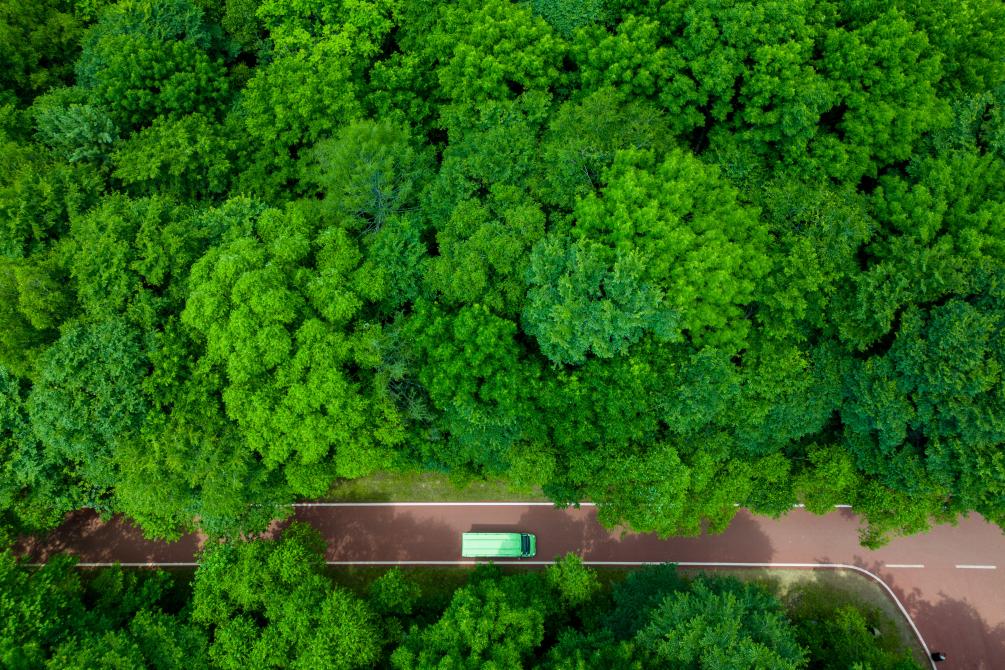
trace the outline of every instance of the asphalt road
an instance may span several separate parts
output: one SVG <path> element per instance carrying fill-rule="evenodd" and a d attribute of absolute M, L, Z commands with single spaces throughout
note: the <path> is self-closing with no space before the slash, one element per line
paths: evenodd
<path fill-rule="evenodd" d="M 334 564 L 460 564 L 461 532 L 517 530 L 536 533 L 539 541 L 536 561 L 545 562 L 570 551 L 580 553 L 589 564 L 631 564 L 669 562 L 699 566 L 849 567 L 879 580 L 913 621 L 926 647 L 946 653 L 947 661 L 938 665 L 939 669 L 998 670 L 1005 668 L 1005 536 L 999 528 L 974 515 L 955 526 L 940 526 L 925 534 L 897 539 L 876 552 L 858 545 L 858 521 L 850 509 L 841 509 L 822 517 L 798 509 L 778 520 L 740 512 L 728 530 L 720 535 L 661 540 L 654 536 L 608 531 L 598 524 L 593 506 L 560 510 L 546 503 L 375 503 L 309 504 L 297 505 L 294 518 L 311 523 L 328 539 L 328 561 Z M 85 565 L 110 563 L 172 565 L 192 564 L 204 538 L 189 535 L 172 544 L 147 541 L 137 529 L 121 519 L 104 524 L 88 512 L 78 512 L 45 541 L 25 540 L 18 551 L 38 562 L 57 550 L 77 554 Z"/>

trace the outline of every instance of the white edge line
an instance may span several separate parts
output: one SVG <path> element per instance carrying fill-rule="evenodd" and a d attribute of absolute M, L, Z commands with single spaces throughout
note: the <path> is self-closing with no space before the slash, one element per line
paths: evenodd
<path fill-rule="evenodd" d="M 533 506 L 556 507 L 556 503 L 552 502 L 530 501 L 525 502 L 515 501 L 459 501 L 455 502 L 445 501 L 429 501 L 417 502 L 401 501 L 395 502 L 382 501 L 378 502 L 306 502 L 294 503 L 279 506 L 300 507 L 391 507 L 400 506 L 425 507 L 453 507 L 476 506 Z M 580 502 L 578 503 L 570 503 L 567 507 L 596 507 L 596 502 Z M 852 508 L 851 504 L 835 504 L 833 508 Z M 794 508 L 805 508 L 805 504 L 799 503 L 792 506 Z M 734 503 L 734 507 L 741 507 L 741 503 Z"/>
<path fill-rule="evenodd" d="M 480 501 L 478 502 L 316 502 L 294 503 L 288 506 L 295 507 L 383 507 L 406 506 L 430 507 L 469 506 L 538 506 L 555 507 L 556 503 L 535 501 L 528 502 L 502 501 L 498 502 L 488 501 Z M 581 502 L 577 505 L 584 507 L 593 507 L 596 503 L 588 502 Z M 575 506 L 575 502 L 569 506 Z"/>
<path fill-rule="evenodd" d="M 961 569 L 974 569 L 993 570 L 997 569 L 997 565 L 988 565 L 966 564 L 957 564 L 954 568 Z"/>
<path fill-rule="evenodd" d="M 670 562 L 682 567 L 795 568 L 828 569 L 844 569 L 853 570 L 865 575 L 881 585 L 908 622 L 929 659 L 931 654 L 928 646 L 912 618 L 891 588 L 880 577 L 866 569 L 853 565 L 837 563 L 766 563 L 744 562 L 684 562 L 662 561 L 607 561 L 583 560 L 583 564 L 602 566 L 637 566 L 654 565 Z M 446 566 L 475 565 L 481 562 L 472 560 L 436 561 L 325 561 L 329 565 L 442 565 Z M 118 565 L 124 567 L 193 567 L 199 564 L 195 562 L 136 563 L 120 562 L 83 562 L 75 564 L 79 567 L 104 567 Z M 552 561 L 497 561 L 498 564 L 513 565 L 553 565 Z M 956 566 L 968 567 L 992 568 L 995 566 Z M 935 669 L 934 662 L 930 660 L 931 668 Z M 44 564 L 32 563 L 32 567 Z"/>
<path fill-rule="evenodd" d="M 197 567 L 200 563 L 194 562 L 79 562 L 75 563 L 75 567 L 115 567 L 113 566 L 128 567 L 162 568 L 163 567 Z M 47 564 L 34 562 L 21 564 L 31 567 L 42 567 Z"/>

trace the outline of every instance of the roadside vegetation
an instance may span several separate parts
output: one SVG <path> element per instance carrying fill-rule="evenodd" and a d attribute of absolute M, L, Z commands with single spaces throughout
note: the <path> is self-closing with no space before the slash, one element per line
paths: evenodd
<path fill-rule="evenodd" d="M 0 525 L 6 535 L 47 529 L 76 507 L 129 515 L 152 537 L 172 538 L 195 527 L 226 538 L 262 530 L 282 503 L 326 496 L 334 483 L 382 472 L 433 472 L 456 481 L 489 480 L 564 504 L 586 499 L 598 503 L 601 521 L 666 535 L 724 528 L 739 505 L 777 516 L 799 501 L 817 513 L 850 502 L 865 521 L 861 539 L 870 546 L 973 511 L 1005 524 L 1005 60 L 1005 6 L 997 0 L 456 0 L 0 0 Z"/>
<path fill-rule="evenodd" d="M 194 575 L 153 570 L 75 570 L 72 559 L 61 557 L 38 569 L 19 566 L 9 552 L 0 555 L 0 665 L 9 668 L 87 669 L 142 668 L 189 670 L 208 668 L 394 669 L 403 670 L 439 668 L 573 670 L 696 668 L 785 670 L 816 669 L 920 670 L 892 623 L 876 609 L 834 589 L 803 585 L 799 599 L 788 595 L 788 607 L 765 586 L 711 573 L 684 578 L 672 565 L 596 573 L 571 554 L 542 571 L 504 570 L 486 563 L 471 570 L 357 569 L 354 575 L 324 565 L 322 538 L 309 526 L 294 524 L 279 539 L 212 545 Z"/>

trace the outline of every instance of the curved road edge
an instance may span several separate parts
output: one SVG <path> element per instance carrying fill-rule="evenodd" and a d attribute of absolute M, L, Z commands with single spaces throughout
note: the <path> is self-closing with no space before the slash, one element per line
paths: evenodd
<path fill-rule="evenodd" d="M 682 562 L 674 564 L 683 567 L 692 567 L 770 569 L 811 569 L 850 570 L 866 576 L 881 585 L 886 595 L 892 600 L 908 623 L 921 646 L 931 667 L 936 670 L 929 647 L 913 619 L 892 589 L 881 577 L 859 566 L 837 563 L 829 564 L 797 563 Z M 477 565 L 478 561 L 469 560 L 447 561 L 378 561 L 326 561 L 327 565 L 342 566 L 360 565 L 375 566 L 428 565 L 451 566 Z M 197 567 L 199 562 L 190 562 L 78 562 L 76 567 L 91 568 L 118 566 L 135 568 Z M 583 560 L 584 565 L 609 566 L 635 566 L 658 565 L 662 563 L 651 561 L 605 561 Z M 551 561 L 528 560 L 530 561 L 494 561 L 499 564 L 549 566 Z M 32 563 L 28 565 L 39 566 L 42 563 Z"/>

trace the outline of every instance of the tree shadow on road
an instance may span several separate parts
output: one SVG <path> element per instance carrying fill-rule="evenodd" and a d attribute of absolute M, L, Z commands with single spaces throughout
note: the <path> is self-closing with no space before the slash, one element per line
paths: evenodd
<path fill-rule="evenodd" d="M 461 537 L 449 524 L 431 519 L 417 519 L 412 513 L 392 507 L 367 507 L 364 512 L 345 514 L 334 508 L 299 508 L 293 520 L 308 522 L 321 533 L 328 543 L 327 559 L 331 561 L 394 561 L 417 560 L 460 560 Z"/>
<path fill-rule="evenodd" d="M 771 562 L 774 552 L 770 541 L 750 515 L 738 514 L 731 526 L 722 534 L 707 534 L 697 537 L 673 537 L 662 539 L 651 533 L 642 534 L 629 531 L 623 528 L 605 528 L 598 521 L 594 507 L 572 508 L 560 511 L 547 507 L 532 507 L 522 515 L 518 524 L 521 530 L 538 534 L 538 559 L 551 560 L 570 552 L 579 554 L 587 561 L 666 562 Z"/>
<path fill-rule="evenodd" d="M 939 664 L 940 670 L 999 670 L 1005 667 L 1005 624 L 988 622 L 968 599 L 953 597 L 940 589 L 934 594 L 923 594 L 919 588 L 904 586 L 904 575 L 898 581 L 898 576 L 878 562 L 867 562 L 856 556 L 855 565 L 869 571 L 878 576 L 891 588 L 921 631 L 930 649 L 945 652 L 947 661 Z M 998 593 L 996 597 L 1005 598 L 1005 594 Z"/>
<path fill-rule="evenodd" d="M 141 529 L 122 516 L 117 516 L 104 523 L 93 510 L 83 509 L 68 513 L 59 527 L 40 537 L 21 537 L 15 545 L 14 552 L 26 562 L 45 562 L 58 553 L 70 554 L 79 558 L 83 562 L 108 563 L 191 562 L 204 541 L 202 536 L 191 534 L 184 535 L 174 543 L 146 539 Z"/>

